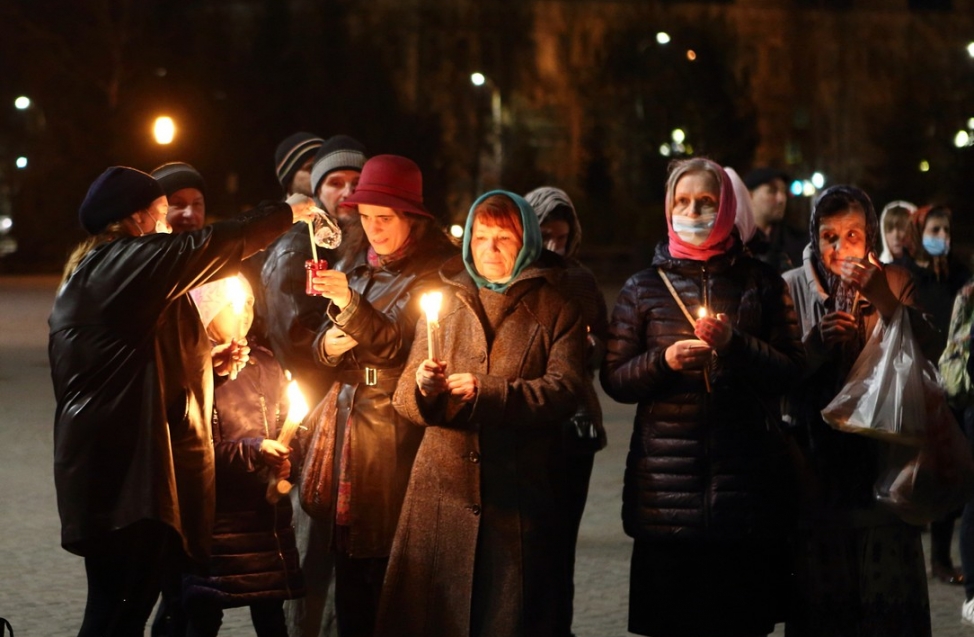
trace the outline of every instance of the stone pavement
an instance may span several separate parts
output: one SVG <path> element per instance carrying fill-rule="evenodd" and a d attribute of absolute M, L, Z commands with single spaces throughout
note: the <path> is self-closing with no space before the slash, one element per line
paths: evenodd
<path fill-rule="evenodd" d="M 50 637 L 75 635 L 82 619 L 86 591 L 82 560 L 59 548 L 59 528 L 52 474 L 52 425 L 54 409 L 46 351 L 48 316 L 57 279 L 50 277 L 0 277 L 0 432 L 5 446 L 0 462 L 0 481 L 4 494 L 0 501 L 0 615 L 10 620 L 18 637 Z M 620 518 L 621 481 L 634 406 L 616 404 L 602 396 L 610 445 L 597 455 L 588 505 L 582 524 L 577 556 L 575 633 L 580 637 L 625 637 L 626 631 L 628 564 L 632 542 L 622 533 Z M 930 581 L 930 593 L 935 637 L 974 637 L 974 627 L 961 624 L 959 611 L 963 596 L 961 588 Z M 221 635 L 232 636 L 254 635 L 246 609 L 229 610 Z M 701 599 L 700 610 L 706 613 L 707 599 Z M 607 290 L 610 306 L 616 290 Z M 781 625 L 774 637 L 784 635 Z"/>

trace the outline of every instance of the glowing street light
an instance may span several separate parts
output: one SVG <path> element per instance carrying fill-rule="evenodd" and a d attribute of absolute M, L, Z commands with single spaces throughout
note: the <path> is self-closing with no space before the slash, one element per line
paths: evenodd
<path fill-rule="evenodd" d="M 28 164 L 28 160 L 26 156 L 20 156 L 15 159 L 15 164 L 18 169 L 25 169 Z"/>
<path fill-rule="evenodd" d="M 965 130 L 959 130 L 956 134 L 954 138 L 954 143 L 955 147 L 960 148 L 970 145 L 971 141 L 970 134 Z"/>
<path fill-rule="evenodd" d="M 28 109 L 31 105 L 31 99 L 25 96 L 18 96 L 14 101 L 14 105 L 17 110 L 24 110 Z"/>
<path fill-rule="evenodd" d="M 671 132 L 671 137 L 674 143 L 678 144 L 682 144 L 685 140 L 686 136 L 684 131 L 678 127 Z"/>
<path fill-rule="evenodd" d="M 464 231 L 464 227 L 457 224 L 453 224 L 450 228 L 450 233 L 453 237 L 458 239 L 463 237 Z"/>
<path fill-rule="evenodd" d="M 161 116 L 156 118 L 153 127 L 153 133 L 156 143 L 163 145 L 169 144 L 173 141 L 175 134 L 175 124 L 172 118 L 167 116 Z"/>
<path fill-rule="evenodd" d="M 819 172 L 815 172 L 811 178 L 811 182 L 816 189 L 820 189 L 824 186 L 825 180 L 825 176 Z"/>
<path fill-rule="evenodd" d="M 970 57 L 974 58 L 974 42 L 970 42 L 967 46 L 967 51 Z"/>
<path fill-rule="evenodd" d="M 483 86 L 486 82 L 486 77 L 482 73 L 478 72 L 473 72 L 470 77 L 472 83 L 476 86 Z"/>
<path fill-rule="evenodd" d="M 671 39 L 668 33 L 661 31 L 656 34 L 656 40 L 659 44 L 664 45 L 670 43 Z"/>
<path fill-rule="evenodd" d="M 919 164 L 919 171 L 924 173 L 929 172 L 930 168 L 930 163 L 926 160 L 921 160 Z"/>

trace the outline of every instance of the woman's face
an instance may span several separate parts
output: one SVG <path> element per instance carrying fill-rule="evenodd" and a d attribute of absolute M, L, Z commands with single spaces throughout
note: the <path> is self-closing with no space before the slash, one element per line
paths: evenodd
<path fill-rule="evenodd" d="M 671 211 L 670 222 L 674 231 L 681 240 L 689 244 L 697 246 L 703 244 L 712 232 L 716 220 L 720 197 L 720 185 L 715 175 L 707 171 L 688 172 L 679 179 L 675 186 Z"/>
<path fill-rule="evenodd" d="M 391 208 L 366 204 L 359 204 L 358 209 L 362 226 L 371 245 L 377 254 L 383 256 L 392 254 L 402 246 L 410 235 L 411 225 L 405 214 Z"/>
<path fill-rule="evenodd" d="M 901 257 L 904 253 L 906 237 L 907 237 L 906 229 L 902 225 L 896 224 L 886 230 L 884 234 L 887 246 L 891 255 L 895 258 Z"/>
<path fill-rule="evenodd" d="M 555 220 L 546 222 L 541 225 L 541 231 L 543 243 L 545 248 L 562 256 L 566 255 L 568 241 L 571 233 L 571 228 L 568 222 L 564 220 Z"/>
<path fill-rule="evenodd" d="M 945 216 L 929 216 L 926 221 L 922 238 L 924 247 L 931 256 L 940 256 L 948 253 L 950 246 L 951 233 L 950 232 L 950 219 Z"/>
<path fill-rule="evenodd" d="M 841 263 L 846 259 L 865 259 L 868 250 L 865 215 L 863 210 L 852 208 L 824 217 L 820 221 L 818 231 L 818 247 L 823 263 L 833 274 L 841 275 Z"/>
<path fill-rule="evenodd" d="M 495 225 L 484 225 L 479 218 L 475 218 L 472 228 L 470 248 L 475 268 L 480 275 L 492 282 L 504 282 L 511 277 L 517 257 L 523 245 L 523 239 L 510 229 Z"/>

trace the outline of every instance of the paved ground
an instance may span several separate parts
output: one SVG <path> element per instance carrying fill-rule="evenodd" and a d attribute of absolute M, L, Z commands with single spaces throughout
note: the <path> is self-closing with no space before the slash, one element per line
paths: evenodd
<path fill-rule="evenodd" d="M 52 431 L 53 403 L 46 352 L 47 320 L 56 280 L 49 277 L 0 277 L 0 435 L 5 442 L 0 464 L 0 484 L 3 488 L 0 513 L 0 615 L 10 619 L 18 637 L 50 637 L 76 634 L 82 616 L 85 597 L 85 581 L 82 560 L 61 550 L 52 474 Z M 622 532 L 619 517 L 622 472 L 633 408 L 603 400 L 609 439 L 609 447 L 597 455 L 589 502 L 582 525 L 577 558 L 577 589 L 575 633 L 580 637 L 625 637 L 630 542 Z M 929 584 L 935 637 L 974 637 L 974 627 L 964 626 L 959 619 L 962 591 L 933 581 Z M 246 611 L 236 610 L 229 612 L 221 635 L 235 636 L 254 635 Z M 701 612 L 706 612 L 707 600 L 701 600 Z M 784 634 L 780 626 L 776 637 Z"/>

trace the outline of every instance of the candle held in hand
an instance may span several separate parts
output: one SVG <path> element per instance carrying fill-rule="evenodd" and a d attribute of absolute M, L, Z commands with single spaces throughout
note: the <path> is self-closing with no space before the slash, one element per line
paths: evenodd
<path fill-rule="evenodd" d="M 287 387 L 287 394 L 289 401 L 289 409 L 284 423 L 278 435 L 277 441 L 285 446 L 289 446 L 309 410 L 307 403 L 296 381 L 291 380 Z M 287 479 L 279 479 L 272 475 L 266 494 L 267 501 L 274 505 L 282 496 L 288 494 L 293 486 Z"/>
<path fill-rule="evenodd" d="M 228 293 L 233 311 L 237 317 L 238 322 L 235 339 L 242 339 L 246 337 L 246 326 L 247 319 L 245 315 L 245 310 L 248 294 L 238 275 L 231 277 L 227 280 L 228 288 Z M 235 380 L 238 370 L 232 368 L 230 376 L 231 380 Z"/>
<path fill-rule="evenodd" d="M 420 302 L 423 309 L 426 315 L 427 324 L 428 354 L 429 359 L 436 361 L 439 360 L 439 351 L 437 339 L 439 329 L 438 318 L 442 300 L 442 292 L 430 292 L 422 295 Z"/>

